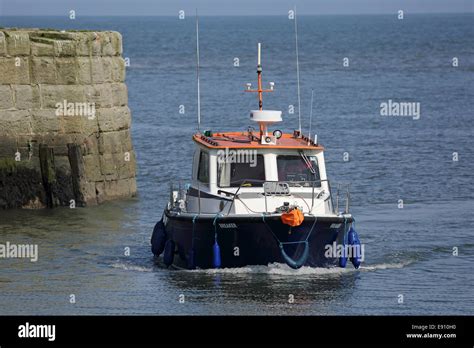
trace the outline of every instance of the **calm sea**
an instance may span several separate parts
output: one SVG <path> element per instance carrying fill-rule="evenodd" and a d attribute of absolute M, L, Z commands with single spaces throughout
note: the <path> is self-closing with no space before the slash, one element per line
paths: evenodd
<path fill-rule="evenodd" d="M 0 242 L 39 244 L 39 260 L 35 263 L 25 260 L 0 260 L 0 314 L 288 314 L 311 315 L 356 314 L 474 314 L 474 213 L 474 111 L 474 15 L 406 15 L 404 21 L 392 16 L 299 16 L 299 34 L 303 128 L 307 130 L 311 89 L 315 91 L 313 130 L 326 148 L 327 168 L 331 180 L 352 184 L 352 211 L 366 254 L 362 269 L 302 269 L 294 271 L 283 265 L 274 265 L 213 271 L 181 271 L 165 269 L 154 263 L 149 245 L 150 234 L 167 201 L 169 180 L 190 178 L 193 145 L 190 138 L 196 127 L 195 36 L 193 18 L 151 17 L 82 17 L 73 21 L 57 17 L 0 17 L 0 26 L 117 30 L 123 34 L 125 56 L 131 60 L 126 77 L 133 120 L 133 140 L 138 159 L 138 198 L 129 201 L 113 202 L 92 208 L 0 212 Z M 297 128 L 297 113 L 289 114 L 289 105 L 297 105 L 293 22 L 285 17 L 204 17 L 200 18 L 202 109 L 203 128 L 215 130 L 247 129 L 249 110 L 257 108 L 256 97 L 242 92 L 246 82 L 255 82 L 256 42 L 263 42 L 263 80 L 276 82 L 275 93 L 264 97 L 264 107 L 284 110 L 284 131 Z M 420 118 L 380 116 L 380 104 L 388 101 L 420 103 Z M 185 114 L 179 114 L 179 105 L 184 105 Z M 453 57 L 458 58 L 458 67 L 453 67 Z M 71 294 L 75 295 L 76 304 L 70 304 Z M 343 67 L 343 58 L 348 58 L 349 66 Z M 290 294 L 294 296 L 295 303 L 288 302 Z"/>

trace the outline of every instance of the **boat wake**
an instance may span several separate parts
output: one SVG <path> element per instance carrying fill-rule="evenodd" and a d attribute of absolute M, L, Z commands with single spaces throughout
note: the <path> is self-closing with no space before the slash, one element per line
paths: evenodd
<path fill-rule="evenodd" d="M 286 264 L 274 263 L 270 264 L 267 266 L 250 266 L 238 268 L 209 269 L 197 270 L 182 270 L 187 272 L 213 274 L 264 274 L 289 276 L 308 275 L 333 275 L 346 274 L 363 271 L 371 271 L 402 268 L 412 263 L 412 261 L 405 261 L 407 262 L 391 263 L 385 263 L 370 265 L 363 265 L 358 269 L 356 269 L 351 266 L 344 268 L 337 267 L 325 268 L 302 267 L 296 270 L 291 268 Z"/>
<path fill-rule="evenodd" d="M 146 267 L 137 265 L 122 263 L 119 262 L 111 264 L 111 267 L 115 268 L 129 271 L 148 272 L 152 272 L 154 268 L 150 267 Z"/>
<path fill-rule="evenodd" d="M 379 270 L 392 269 L 403 268 L 413 263 L 415 261 L 404 261 L 406 262 L 390 263 L 385 263 L 373 265 L 362 266 L 361 265 L 360 270 L 371 271 Z"/>
<path fill-rule="evenodd" d="M 390 263 L 385 263 L 369 265 L 361 265 L 360 269 L 355 269 L 350 265 L 346 268 L 335 267 L 327 268 L 316 268 L 303 266 L 299 269 L 291 269 L 288 265 L 279 263 L 272 263 L 267 266 L 262 265 L 250 266 L 235 268 L 207 269 L 201 269 L 189 270 L 173 265 L 171 269 L 175 271 L 179 271 L 192 273 L 215 274 L 232 274 L 236 275 L 245 274 L 263 274 L 289 276 L 314 275 L 333 275 L 348 274 L 356 272 L 372 271 L 404 268 L 415 261 L 404 261 L 406 262 Z M 156 270 L 156 267 L 150 267 L 119 262 L 111 264 L 111 267 L 128 271 L 147 272 L 152 272 Z M 160 270 L 166 270 L 166 268 L 159 267 Z"/>

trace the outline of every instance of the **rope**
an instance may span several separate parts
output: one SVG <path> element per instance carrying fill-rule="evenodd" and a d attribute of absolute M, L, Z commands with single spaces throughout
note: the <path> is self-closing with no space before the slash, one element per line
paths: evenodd
<path fill-rule="evenodd" d="M 298 268 L 302 267 L 307 260 L 309 255 L 309 245 L 308 240 L 312 233 L 317 222 L 317 218 L 315 218 L 314 222 L 304 241 L 292 242 L 281 242 L 272 230 L 265 220 L 265 216 L 266 215 L 262 214 L 262 220 L 267 229 L 270 231 L 277 242 L 279 246 L 282 257 L 284 258 L 287 265 L 294 269 L 298 269 Z M 300 244 L 303 243 L 304 247 L 303 253 L 297 261 L 293 259 L 287 255 L 284 249 L 284 245 L 291 244 Z"/>
<path fill-rule="evenodd" d="M 290 244 L 296 244 L 307 243 L 312 233 L 317 222 L 317 218 L 315 218 L 314 222 L 304 241 L 288 242 L 281 242 L 279 239 L 272 230 L 265 220 L 265 216 L 266 215 L 262 214 L 262 220 L 267 229 L 271 232 L 274 237 L 279 245 L 280 246 Z"/>
<path fill-rule="evenodd" d="M 347 219 L 344 215 L 344 227 L 343 244 L 343 256 L 346 257 L 347 257 L 346 247 L 347 241 Z"/>
<path fill-rule="evenodd" d="M 213 221 L 214 228 L 215 234 L 215 243 L 217 240 L 217 227 L 216 223 L 219 216 L 223 216 L 222 215 L 219 211 L 219 213 L 217 213 Z"/>
<path fill-rule="evenodd" d="M 192 232 L 192 248 L 194 248 L 195 234 L 195 221 L 199 215 L 200 214 L 195 214 L 192 220 L 193 225 Z"/>

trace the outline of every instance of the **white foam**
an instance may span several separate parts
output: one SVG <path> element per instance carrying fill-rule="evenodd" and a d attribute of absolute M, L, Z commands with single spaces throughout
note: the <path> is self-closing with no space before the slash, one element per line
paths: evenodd
<path fill-rule="evenodd" d="M 153 268 L 127 264 L 121 263 L 115 263 L 111 265 L 114 268 L 116 268 L 130 271 L 149 272 L 153 271 Z"/>
<path fill-rule="evenodd" d="M 378 270 L 393 269 L 402 268 L 412 263 L 414 261 L 404 261 L 406 262 L 392 263 L 385 263 L 373 265 L 361 266 L 360 269 L 363 270 L 371 271 Z"/>
<path fill-rule="evenodd" d="M 200 272 L 208 274 L 263 274 L 291 276 L 298 275 L 316 275 L 335 274 L 339 274 L 350 271 L 349 267 L 345 269 L 339 267 L 325 268 L 302 267 L 296 270 L 291 268 L 286 264 L 272 263 L 267 266 L 261 265 L 240 267 L 238 268 L 232 268 L 192 270 L 188 272 Z"/>
<path fill-rule="evenodd" d="M 355 269 L 349 261 L 346 268 L 335 267 L 325 268 L 319 267 L 317 268 L 305 266 L 295 270 L 289 267 L 288 265 L 279 263 L 272 263 L 267 266 L 262 265 L 248 266 L 233 268 L 209 269 L 201 269 L 189 270 L 172 265 L 175 270 L 188 272 L 210 274 L 232 274 L 236 275 L 243 274 L 263 274 L 287 276 L 318 275 L 336 275 L 359 271 L 371 271 L 402 268 L 412 263 L 414 261 L 404 261 L 406 262 L 394 263 L 386 263 L 371 265 L 361 265 L 360 269 Z M 154 267 L 147 267 L 117 262 L 111 265 L 112 267 L 129 271 L 148 272 L 152 272 Z"/>
<path fill-rule="evenodd" d="M 325 268 L 320 267 L 316 268 L 305 266 L 295 270 L 284 264 L 276 263 L 272 263 L 267 266 L 259 265 L 261 266 L 248 266 L 236 268 L 208 269 L 184 270 L 188 272 L 199 272 L 209 274 L 264 274 L 288 276 L 309 275 L 336 275 L 359 271 L 370 271 L 402 268 L 412 263 L 407 261 L 408 262 L 394 263 L 387 263 L 371 265 L 366 266 L 362 265 L 359 269 L 355 269 L 349 261 L 346 268 L 335 267 Z"/>

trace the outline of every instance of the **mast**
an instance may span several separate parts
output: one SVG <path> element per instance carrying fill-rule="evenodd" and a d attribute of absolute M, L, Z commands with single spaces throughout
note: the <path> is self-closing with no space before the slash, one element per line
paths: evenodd
<path fill-rule="evenodd" d="M 244 92 L 254 92 L 258 93 L 259 109 L 259 110 L 263 110 L 263 93 L 266 92 L 273 92 L 274 88 L 274 83 L 272 82 L 269 83 L 270 87 L 270 89 L 263 89 L 262 84 L 262 75 L 261 52 L 261 43 L 258 43 L 257 48 L 258 52 L 257 53 L 257 74 L 258 78 L 257 83 L 257 89 L 251 89 L 251 83 L 247 83 L 247 88 Z M 260 137 L 262 137 L 265 131 L 263 125 L 260 125 Z"/>
<path fill-rule="evenodd" d="M 311 138 L 312 123 L 313 107 L 313 101 L 314 89 L 312 89 L 311 92 L 311 98 L 310 113 L 309 130 L 308 140 L 309 139 L 308 145 L 310 144 Z"/>
<path fill-rule="evenodd" d="M 299 64 L 299 60 L 298 39 L 297 24 L 296 5 L 294 8 L 294 21 L 295 41 L 296 57 L 297 79 L 297 85 L 298 107 L 298 121 L 299 126 L 298 128 L 300 136 L 302 131 L 301 124 L 301 109 L 300 88 L 300 79 Z"/>
<path fill-rule="evenodd" d="M 198 129 L 198 133 L 200 130 L 201 116 L 200 95 L 200 76 L 199 72 L 200 68 L 200 64 L 199 43 L 199 27 L 198 12 L 196 8 L 196 55 L 197 63 L 196 67 L 197 73 L 197 97 Z"/>
<path fill-rule="evenodd" d="M 258 43 L 258 53 L 257 64 L 258 84 L 258 88 L 259 106 L 259 110 L 263 110 L 263 106 L 262 89 L 262 79 L 261 75 L 262 71 L 261 60 L 261 43 Z"/>

